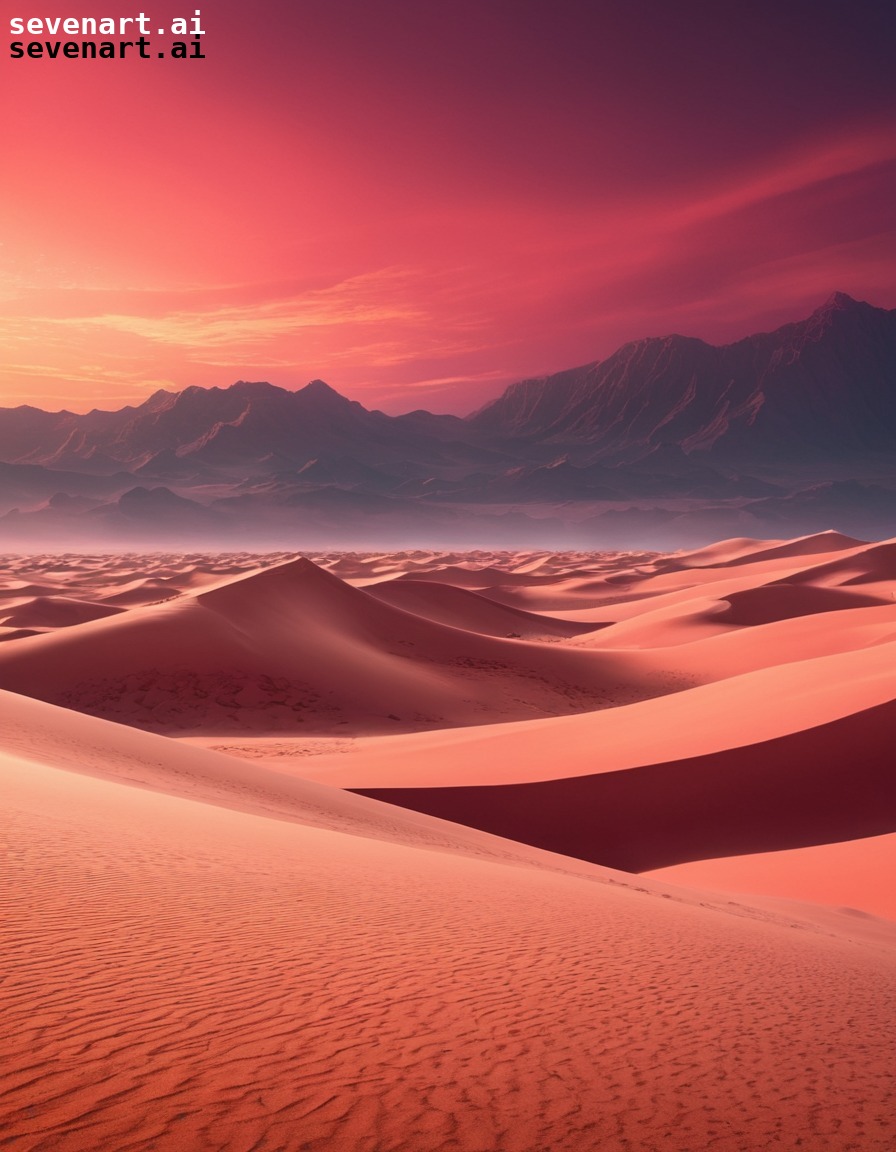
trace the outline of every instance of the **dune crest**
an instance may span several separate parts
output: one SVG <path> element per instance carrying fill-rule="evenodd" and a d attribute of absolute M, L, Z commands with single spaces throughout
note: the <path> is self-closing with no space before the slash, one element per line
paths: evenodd
<path fill-rule="evenodd" d="M 346 583 L 305 557 L 224 579 L 172 600 L 5 648 L 0 653 L 0 687 L 152 730 L 171 731 L 397 731 L 579 712 L 672 691 L 681 683 L 656 663 L 626 654 L 593 653 L 473 632 L 408 612 Z M 544 628 L 562 636 L 576 629 L 547 621 Z"/>
<path fill-rule="evenodd" d="M 712 900 L 547 854 L 223 757 L 5 693 L 0 700 L 13 731 L 0 738 L 0 771 L 6 795 L 8 914 L 0 925 L 0 952 L 7 978 L 0 993 L 0 1054 L 9 1072 L 0 1104 L 0 1124 L 11 1146 L 160 1148 L 375 1147 L 407 1152 L 492 1148 L 529 1152 L 533 1146 L 578 1152 L 586 1147 L 741 1148 L 837 1137 L 879 1152 L 891 1113 L 890 1036 L 879 998 L 893 983 L 891 945 L 862 937 L 863 923 L 845 914 L 838 925 L 725 899 Z"/>

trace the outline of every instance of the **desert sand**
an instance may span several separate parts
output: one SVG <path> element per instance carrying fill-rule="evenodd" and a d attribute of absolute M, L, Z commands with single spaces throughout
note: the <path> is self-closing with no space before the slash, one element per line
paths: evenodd
<path fill-rule="evenodd" d="M 833 906 L 859 917 L 870 915 L 896 921 L 896 887 L 893 876 L 893 866 L 896 859 L 896 835 L 891 834 L 790 850 L 695 861 L 645 873 L 663 881 L 692 888 L 720 887 L 727 891 L 755 897 L 757 893 Z"/>
<path fill-rule="evenodd" d="M 836 930 L 807 911 L 782 913 L 720 898 L 707 900 L 290 778 L 158 737 L 6 694 L 2 700 L 9 727 L 1 762 L 8 803 L 8 911 L 4 931 L 4 1143 L 10 1148 L 315 1149 L 655 1149 L 807 1147 L 884 1149 L 892 1135 L 891 1033 L 885 1010 L 893 990 L 892 941 L 863 938 L 846 916 Z"/>
<path fill-rule="evenodd" d="M 892 749 L 896 720 L 896 546 L 825 533 L 795 541 L 728 541 L 689 554 L 449 553 L 5 557 L 0 586 L 0 759 L 6 816 L 0 1007 L 0 1146 L 18 1150 L 191 1149 L 619 1150 L 887 1149 L 892 1148 L 896 810 Z"/>

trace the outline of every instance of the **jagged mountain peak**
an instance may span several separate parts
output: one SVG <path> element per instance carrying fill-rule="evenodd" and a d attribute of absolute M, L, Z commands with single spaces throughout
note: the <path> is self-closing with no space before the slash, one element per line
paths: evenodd
<path fill-rule="evenodd" d="M 250 397 L 280 394 L 285 392 L 285 390 L 266 381 L 244 381 L 240 380 L 231 385 L 229 391 L 233 393 Z"/>
<path fill-rule="evenodd" d="M 316 378 L 299 390 L 299 394 L 307 396 L 315 396 L 336 397 L 344 402 L 347 399 L 339 393 L 323 380 Z"/>
<path fill-rule="evenodd" d="M 839 311 L 846 311 L 864 308 L 871 308 L 872 306 L 865 302 L 857 300 L 842 291 L 834 291 L 820 307 L 816 309 L 816 313 L 822 312 Z"/>
<path fill-rule="evenodd" d="M 896 438 L 896 311 L 885 311 L 836 291 L 807 319 L 721 347 L 683 336 L 657 337 L 626 344 L 604 361 L 511 386 L 496 400 L 468 418 L 473 425 L 497 437 L 517 437 L 544 443 L 587 445 L 592 457 L 633 461 L 651 454 L 660 446 L 678 445 L 686 453 L 703 452 L 764 460 L 894 450 Z"/>
<path fill-rule="evenodd" d="M 826 476 L 829 461 L 870 452 L 896 453 L 896 311 L 888 312 L 836 291 L 809 318 L 719 348 L 690 336 L 672 335 L 629 342 L 605 360 L 511 385 L 502 396 L 465 420 L 420 413 L 395 417 L 370 411 L 317 378 L 295 392 L 265 381 L 238 381 L 228 387 L 156 391 L 141 407 L 82 416 L 23 408 L 0 410 L 0 461 L 101 475 L 126 471 L 165 483 L 223 477 L 228 480 L 293 472 L 302 486 L 327 483 L 385 493 L 433 475 L 452 492 L 463 489 L 475 495 L 485 480 L 514 468 L 542 468 L 538 481 L 554 483 L 567 469 L 544 467 L 562 458 L 572 469 L 598 462 L 614 467 L 671 460 L 688 467 L 687 458 L 710 452 L 713 466 L 731 465 L 749 475 L 751 467 L 813 458 Z"/>

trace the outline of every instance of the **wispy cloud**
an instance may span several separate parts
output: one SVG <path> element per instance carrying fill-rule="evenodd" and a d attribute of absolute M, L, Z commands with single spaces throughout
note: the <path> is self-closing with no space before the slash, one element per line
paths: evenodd
<path fill-rule="evenodd" d="M 886 130 L 868 130 L 855 136 L 844 137 L 803 148 L 796 154 L 772 161 L 763 172 L 729 184 L 702 197 L 697 197 L 671 214 L 669 220 L 670 224 L 687 225 L 730 215 L 764 202 L 805 190 L 834 179 L 859 173 L 870 168 L 896 160 L 896 138 L 891 127 Z"/>
<path fill-rule="evenodd" d="M 423 323 L 427 318 L 424 311 L 400 300 L 408 275 L 398 270 L 388 269 L 354 278 L 328 288 L 282 299 L 203 310 L 177 311 L 160 316 L 108 313 L 45 320 L 64 326 L 81 327 L 85 325 L 140 337 L 161 344 L 187 349 L 200 355 L 207 350 L 239 349 L 253 351 L 280 337 L 298 334 L 304 330 L 348 326 L 354 327 L 397 323 Z"/>

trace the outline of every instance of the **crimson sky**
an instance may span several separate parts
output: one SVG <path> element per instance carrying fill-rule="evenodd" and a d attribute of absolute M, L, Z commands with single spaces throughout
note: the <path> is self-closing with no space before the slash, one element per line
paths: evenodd
<path fill-rule="evenodd" d="M 720 342 L 801 317 L 837 288 L 882 306 L 896 307 L 896 205 L 892 4 L 833 0 L 728 3 L 721 0 L 326 0 L 103 3 L 76 9 L 85 16 L 149 14 L 154 27 L 202 8 L 206 61 L 9 60 L 0 65 L 0 241 L 0 403 L 80 410 L 139 402 L 155 389 L 263 378 L 293 388 L 316 376 L 370 407 L 467 412 L 512 380 L 601 358 L 626 340 L 676 331 Z M 11 16 L 73 15 L 70 9 L 4 2 L 3 33 Z"/>

